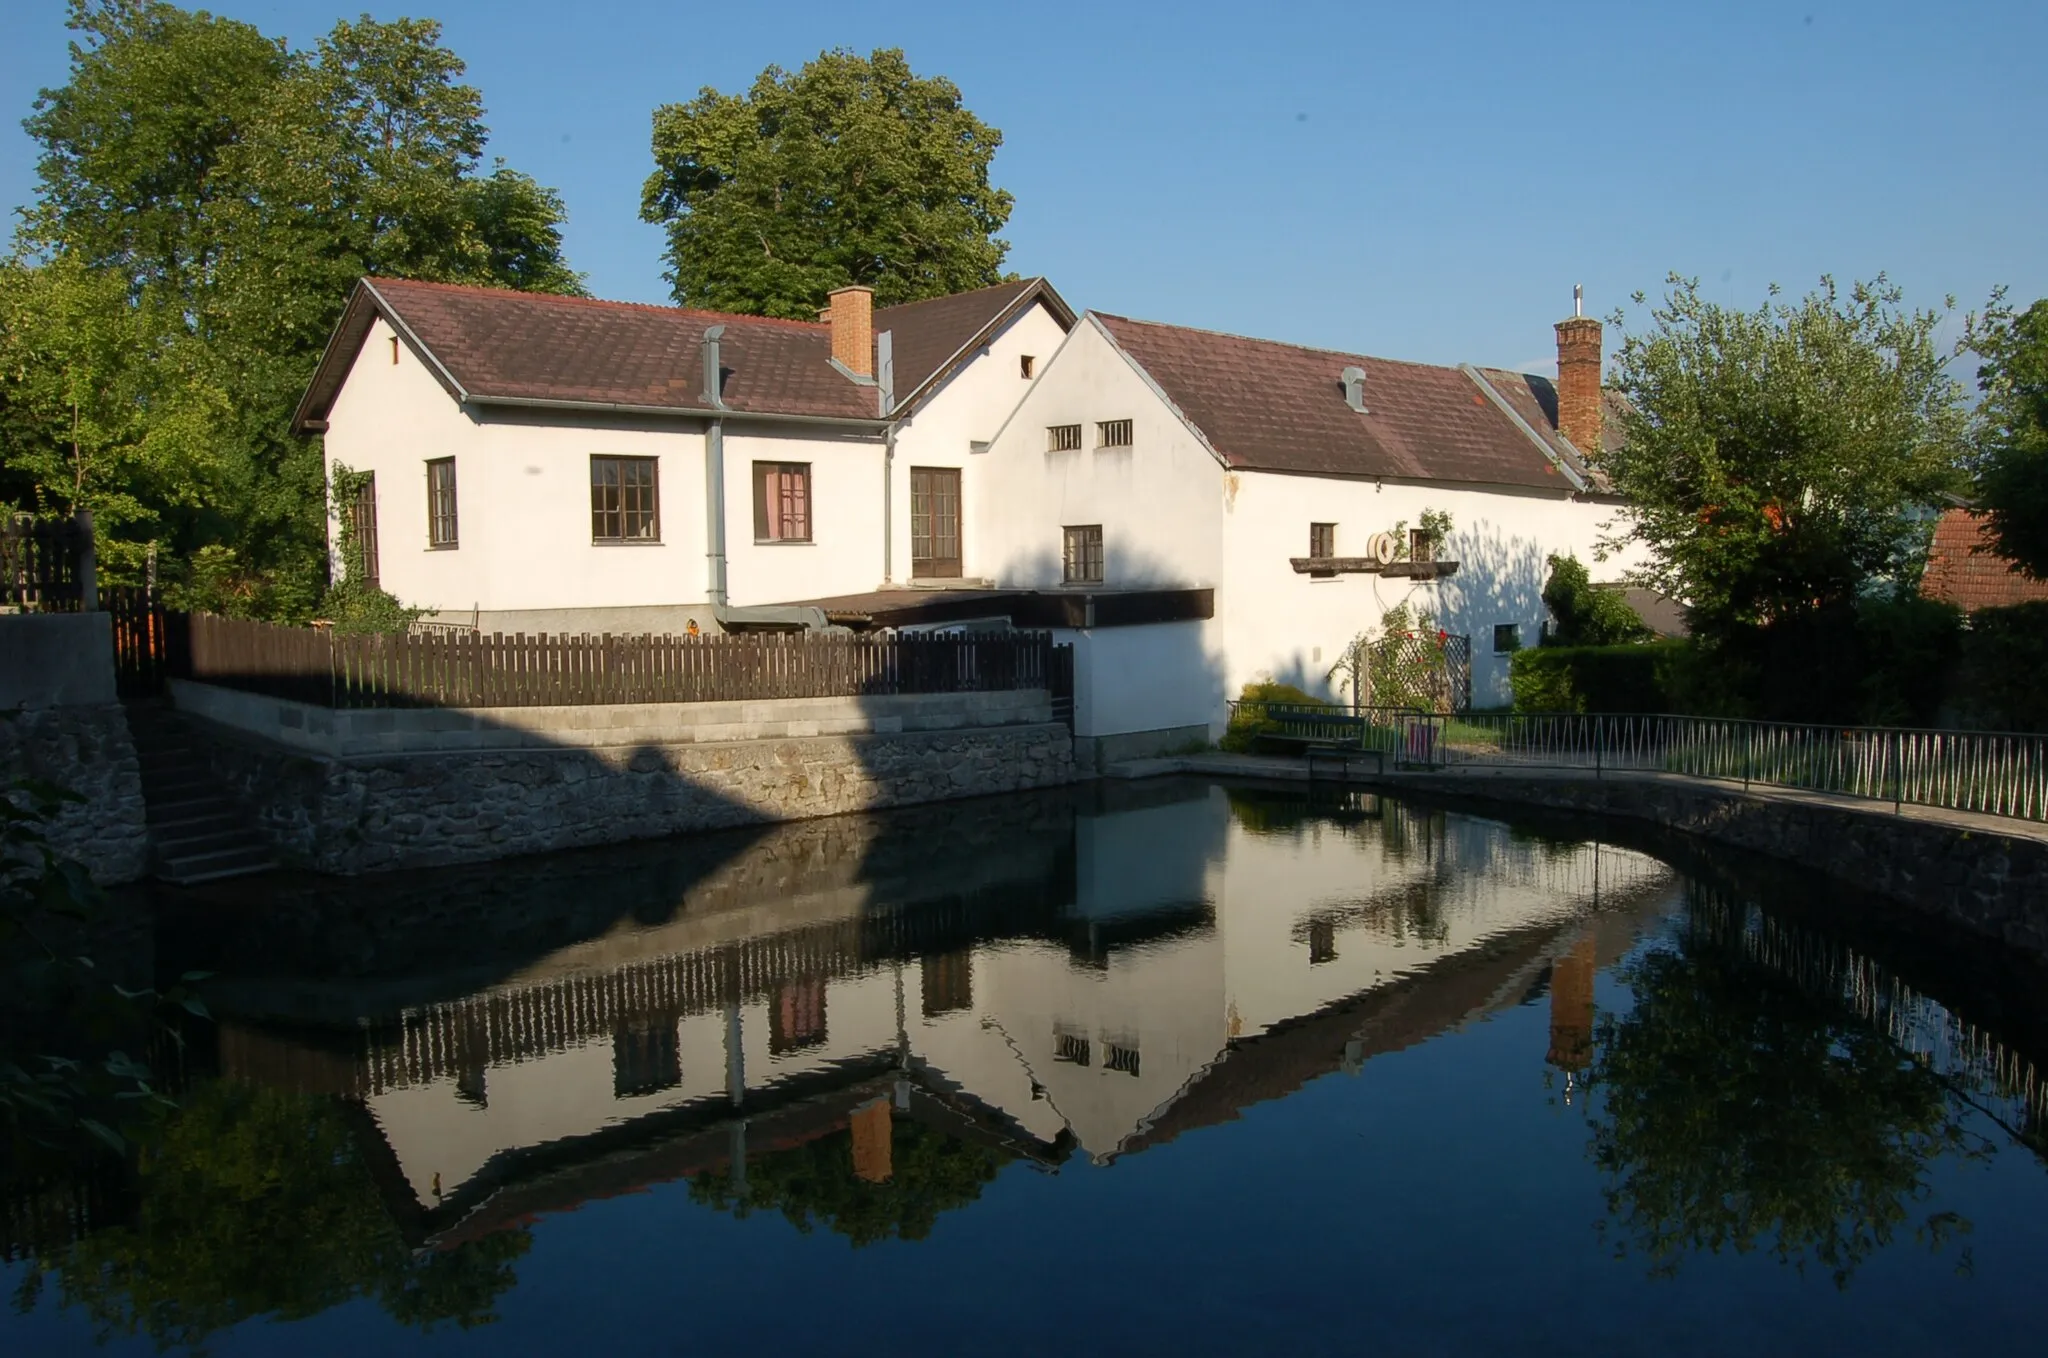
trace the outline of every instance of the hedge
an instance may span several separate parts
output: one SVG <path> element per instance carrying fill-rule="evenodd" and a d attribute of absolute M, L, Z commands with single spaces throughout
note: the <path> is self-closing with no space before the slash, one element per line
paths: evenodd
<path fill-rule="evenodd" d="M 1662 713 L 1675 710 L 1670 694 L 1673 669 L 1690 648 L 1681 640 L 1645 644 L 1579 647 L 1554 646 L 1520 650 L 1511 657 L 1511 683 L 1516 710 L 1624 713 Z"/>

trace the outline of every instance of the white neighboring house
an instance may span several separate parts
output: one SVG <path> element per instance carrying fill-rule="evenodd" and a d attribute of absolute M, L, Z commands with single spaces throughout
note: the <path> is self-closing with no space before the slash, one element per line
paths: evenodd
<path fill-rule="evenodd" d="M 1507 653 L 1537 641 L 1547 613 L 1540 599 L 1549 554 L 1574 553 L 1594 571 L 1618 577 L 1631 561 L 1594 562 L 1605 526 L 1623 510 L 1583 454 L 1616 436 L 1601 387 L 1600 323 L 1580 316 L 1558 324 L 1560 382 L 1497 370 L 1412 364 L 1091 313 L 1083 317 L 991 445 L 984 477 L 987 512 L 974 522 L 968 568 L 1007 587 L 1091 591 L 1213 589 L 1210 616 L 1138 627 L 1076 630 L 1077 731 L 1107 760 L 1214 736 L 1225 719 L 1225 701 L 1250 680 L 1269 677 L 1329 695 L 1328 673 L 1348 641 L 1404 602 L 1442 631 L 1472 640 L 1471 701 L 1481 707 L 1509 702 Z M 1427 560 L 1383 564 L 1373 539 L 1402 525 L 1415 531 L 1428 511 L 1448 512 L 1455 526 L 1444 543 L 1415 543 Z"/>
<path fill-rule="evenodd" d="M 371 277 L 358 284 L 293 421 L 298 433 L 324 435 L 326 461 L 373 477 L 351 506 L 365 572 L 402 600 L 487 631 L 624 632 L 817 623 L 819 614 L 780 603 L 915 580 L 958 581 L 964 567 L 963 531 L 982 491 L 971 463 L 1074 322 L 1074 314 L 1042 278 L 876 311 L 868 288 L 840 289 L 818 323 L 792 321 Z"/>

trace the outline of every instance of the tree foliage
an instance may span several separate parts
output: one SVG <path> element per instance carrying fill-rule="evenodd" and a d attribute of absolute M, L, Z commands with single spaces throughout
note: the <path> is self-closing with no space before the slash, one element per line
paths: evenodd
<path fill-rule="evenodd" d="M 883 306 L 999 283 L 1008 245 L 996 236 L 1011 214 L 1013 196 L 991 184 L 989 170 L 1002 135 L 963 106 L 959 88 L 946 78 L 916 76 L 901 49 L 880 49 L 865 58 L 844 49 L 826 52 L 793 74 L 771 65 L 744 95 L 727 95 L 706 87 L 689 103 L 663 105 L 654 111 L 652 147 L 656 168 L 645 183 L 642 216 L 667 228 L 672 292 L 682 305 L 810 320 L 834 287 L 870 285 Z"/>
<path fill-rule="evenodd" d="M 1552 625 L 1543 632 L 1543 646 L 1607 647 L 1651 640 L 1655 635 L 1617 591 L 1593 588 L 1587 568 L 1572 555 L 1549 557 L 1550 572 L 1540 595 L 1551 616 Z"/>
<path fill-rule="evenodd" d="M 1959 385 L 1949 377 L 1932 338 L 1941 313 L 1903 310 L 1901 291 L 1881 276 L 1841 293 L 1830 278 L 1796 304 L 1770 299 L 1752 311 L 1735 311 L 1705 299 L 1694 281 L 1675 276 L 1647 331 L 1624 337 L 1612 379 L 1628 399 L 1624 443 L 1600 462 L 1630 506 L 1625 536 L 1646 545 L 1653 557 L 1642 582 L 1687 603 L 1695 634 L 1714 637 L 1853 598 L 1872 581 L 1909 579 L 1925 549 L 1926 529 L 1912 514 L 1958 487 L 1967 425 Z"/>
<path fill-rule="evenodd" d="M 1997 549 L 2035 579 L 2048 579 L 2048 299 L 2038 300 L 2024 311 L 2014 311 L 1998 293 L 1982 315 L 1973 317 L 1964 344 L 1982 360 L 1977 377 L 1982 394 L 1975 444 L 1979 502 L 1987 512 Z"/>
<path fill-rule="evenodd" d="M 532 1245 L 527 1230 L 501 1232 L 446 1250 L 415 1256 L 386 1209 L 354 1132 L 336 1099 L 222 1080 L 198 1088 L 178 1108 L 162 1110 L 156 1127 L 142 1138 L 134 1219 L 87 1235 L 50 1263 L 62 1302 L 84 1308 L 104 1338 L 143 1333 L 162 1347 L 197 1345 L 209 1335 L 255 1317 L 303 1318 L 358 1297 L 373 1297 L 401 1323 L 424 1328 L 451 1321 L 466 1329 L 493 1321 L 495 1300 L 516 1282 L 512 1264 Z"/>
<path fill-rule="evenodd" d="M 1612 1227 L 1665 1274 L 1675 1272 L 1688 1253 L 1767 1249 L 1783 1264 L 1823 1267 L 1842 1286 L 1865 1260 L 1906 1232 L 1937 1249 L 1967 1225 L 1950 1213 L 1928 1210 L 1932 1161 L 1946 1155 L 1987 1153 L 1960 1126 L 1938 1077 L 1902 1054 L 1883 1033 L 1835 1014 L 1792 981 L 1749 960 L 1742 951 L 1740 917 L 1715 900 L 1696 897 L 1676 947 L 1646 951 L 1622 970 L 1635 999 L 1628 1013 L 1601 1015 L 1592 1085 L 1599 1092 L 1591 1155 L 1604 1176 Z"/>
<path fill-rule="evenodd" d="M 551 291 L 581 290 L 561 256 L 559 196 L 501 164 L 484 173 L 482 103 L 433 21 L 341 22 L 310 50 L 293 51 L 249 25 L 153 0 L 71 0 L 71 79 L 41 95 L 25 127 L 40 145 L 38 199 L 27 211 L 0 288 L 0 489 L 19 508 L 62 514 L 81 504 L 99 512 L 107 579 L 133 581 L 147 543 L 160 548 L 172 583 L 229 578 L 252 610 L 271 617 L 309 617 L 326 582 L 325 484 L 318 444 L 291 434 L 287 422 L 356 279 L 370 273 Z"/>

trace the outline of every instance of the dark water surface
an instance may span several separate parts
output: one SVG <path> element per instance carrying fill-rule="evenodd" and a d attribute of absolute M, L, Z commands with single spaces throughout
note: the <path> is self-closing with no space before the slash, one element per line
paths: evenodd
<path fill-rule="evenodd" d="M 1185 782 L 1036 795 L 349 884 L 267 884 L 163 901 L 152 941 L 160 973 L 203 967 L 215 1023 L 190 1035 L 176 1109 L 148 1124 L 132 1171 L 8 1200 L 0 1354 L 200 1347 L 213 1354 L 514 1353 L 1914 1353 L 2032 1351 L 2048 1315 L 2048 1106 L 2030 1057 L 2048 1002 L 1929 966 L 1918 945 L 1874 943 L 1811 883 L 1705 857 L 1678 868 L 1636 848 L 1360 797 L 1314 805 L 1293 794 Z"/>

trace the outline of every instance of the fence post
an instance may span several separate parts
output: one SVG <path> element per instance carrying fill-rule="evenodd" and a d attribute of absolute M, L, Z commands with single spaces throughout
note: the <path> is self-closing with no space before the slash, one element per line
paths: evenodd
<path fill-rule="evenodd" d="M 1895 731 L 1892 735 L 1892 756 L 1895 799 L 1895 814 L 1903 814 L 1903 732 Z"/>
<path fill-rule="evenodd" d="M 1604 780 L 1604 719 L 1597 714 L 1593 717 L 1594 727 L 1594 748 L 1596 759 L 1596 780 Z"/>
<path fill-rule="evenodd" d="M 99 611 L 96 581 L 96 548 L 93 511 L 89 509 L 78 509 L 74 516 L 77 534 L 77 583 L 79 591 L 79 608 L 81 612 Z"/>

